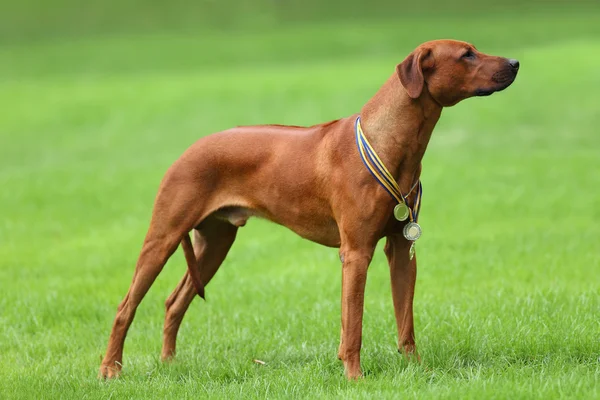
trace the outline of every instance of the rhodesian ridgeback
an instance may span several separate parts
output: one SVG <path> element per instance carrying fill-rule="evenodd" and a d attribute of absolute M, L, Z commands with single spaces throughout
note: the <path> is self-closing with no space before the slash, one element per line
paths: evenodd
<path fill-rule="evenodd" d="M 188 266 L 186 274 L 167 300 L 162 359 L 169 359 L 175 355 L 176 336 L 185 312 L 196 294 L 204 298 L 204 289 L 221 265 L 234 241 L 237 231 L 253 215 L 287 227 L 304 238 L 326 246 L 338 248 L 342 266 L 341 335 L 338 356 L 343 362 L 346 376 L 350 379 L 361 377 L 360 358 L 364 294 L 367 271 L 378 241 L 386 236 L 385 253 L 389 263 L 399 351 L 417 356 L 413 322 L 413 302 L 417 264 L 413 245 L 421 234 L 417 222 L 420 199 L 421 160 L 442 110 L 472 96 L 485 96 L 506 88 L 516 79 L 519 61 L 483 54 L 467 42 L 441 40 L 423 43 L 397 65 L 393 74 L 361 110 L 360 114 L 310 127 L 270 125 L 238 127 L 204 137 L 187 149 L 168 170 L 159 188 L 150 223 L 129 290 L 118 308 L 100 371 L 104 379 L 120 374 L 125 337 L 138 306 L 168 259 L 181 243 Z M 188 234 L 193 231 L 193 243 Z"/>

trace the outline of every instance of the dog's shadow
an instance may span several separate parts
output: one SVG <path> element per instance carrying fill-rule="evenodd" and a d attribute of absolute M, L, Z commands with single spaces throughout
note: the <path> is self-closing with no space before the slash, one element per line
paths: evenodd
<path fill-rule="evenodd" d="M 378 348 L 371 351 L 365 351 L 362 355 L 362 366 L 364 378 L 384 379 L 402 376 L 408 379 L 425 380 L 430 383 L 443 379 L 469 380 L 496 371 L 509 369 L 524 370 L 542 370 L 552 365 L 588 366 L 592 368 L 596 368 L 598 361 L 597 353 L 588 351 L 584 348 L 570 348 L 567 352 L 557 348 L 551 349 L 532 349 L 525 346 L 511 349 L 496 347 L 486 349 L 470 348 L 456 348 L 452 350 L 446 349 L 442 346 L 426 350 L 420 353 L 420 361 L 413 356 L 408 357 L 404 354 L 384 348 Z"/>
<path fill-rule="evenodd" d="M 555 363 L 578 365 L 594 365 L 597 361 L 592 354 L 584 349 L 571 349 L 570 353 L 550 349 L 546 352 L 532 351 L 525 348 L 494 348 L 482 349 L 467 347 L 458 347 L 451 349 L 444 345 L 433 347 L 420 353 L 420 361 L 413 356 L 408 357 L 389 346 L 381 345 L 374 348 L 366 347 L 361 354 L 363 377 L 367 380 L 391 380 L 398 379 L 433 383 L 445 379 L 468 380 L 487 375 L 487 371 L 504 370 L 508 368 L 527 369 L 539 369 Z M 183 352 L 171 362 L 163 363 L 157 357 L 145 362 L 139 360 L 126 369 L 122 378 L 133 381 L 158 379 L 182 383 L 189 382 L 203 382 L 212 385 L 240 384 L 258 379 L 285 378 L 292 379 L 299 376 L 318 376 L 320 383 L 335 382 L 343 378 L 343 364 L 337 357 L 331 346 L 319 346 L 301 351 L 290 351 L 283 353 L 274 350 L 265 352 L 257 359 L 248 354 L 233 358 L 226 362 L 209 351 L 194 352 L 196 351 Z"/>

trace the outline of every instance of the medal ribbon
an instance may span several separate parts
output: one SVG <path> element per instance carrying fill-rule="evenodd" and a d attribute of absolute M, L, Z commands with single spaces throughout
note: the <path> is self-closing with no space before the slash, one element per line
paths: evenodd
<path fill-rule="evenodd" d="M 422 192 L 422 185 L 419 180 L 414 206 L 412 208 L 408 206 L 405 196 L 403 196 L 397 183 L 389 171 L 385 166 L 367 139 L 362 130 L 360 122 L 360 117 L 357 117 L 355 124 L 356 141 L 360 156 L 364 164 L 372 175 L 378 182 L 397 202 L 406 204 L 409 209 L 410 221 L 417 222 L 420 209 Z"/>
<path fill-rule="evenodd" d="M 414 205 L 412 208 L 409 208 L 411 215 L 411 221 L 418 222 L 418 218 L 420 210 L 422 193 L 422 186 L 421 181 L 419 181 Z"/>

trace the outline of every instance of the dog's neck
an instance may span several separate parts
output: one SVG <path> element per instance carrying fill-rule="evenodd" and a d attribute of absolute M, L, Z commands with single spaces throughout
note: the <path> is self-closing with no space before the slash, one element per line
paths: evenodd
<path fill-rule="evenodd" d="M 403 87 L 397 74 L 393 74 L 382 87 L 365 105 L 361 111 L 361 123 L 364 133 L 381 159 L 397 181 L 402 192 L 406 194 L 414 182 L 420 176 L 420 165 L 432 132 L 441 114 L 442 107 L 433 99 L 425 86 L 421 96 L 417 99 L 412 99 Z"/>

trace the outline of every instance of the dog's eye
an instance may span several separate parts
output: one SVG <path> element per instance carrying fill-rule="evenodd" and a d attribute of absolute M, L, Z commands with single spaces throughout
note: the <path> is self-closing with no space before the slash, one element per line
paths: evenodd
<path fill-rule="evenodd" d="M 475 55 L 471 49 L 468 49 L 461 57 L 461 58 L 466 59 L 474 59 L 475 57 Z"/>

